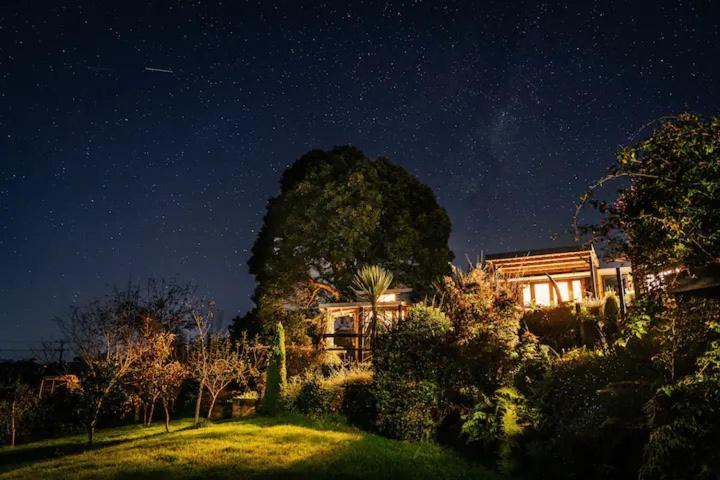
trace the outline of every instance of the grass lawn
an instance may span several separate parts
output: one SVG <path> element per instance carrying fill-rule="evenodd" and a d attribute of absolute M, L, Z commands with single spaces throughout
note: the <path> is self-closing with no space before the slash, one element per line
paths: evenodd
<path fill-rule="evenodd" d="M 339 424 L 309 420 L 298 416 L 283 416 L 274 418 L 259 417 L 213 424 L 199 429 L 192 428 L 189 420 L 174 421 L 169 434 L 164 433 L 161 425 L 149 427 L 129 426 L 98 431 L 96 448 L 85 451 L 83 436 L 67 437 L 18 446 L 0 448 L 0 479 L 114 479 L 205 478 L 209 479 L 288 478 L 332 479 L 336 478 L 445 479 L 483 480 L 497 478 L 487 470 L 460 457 L 453 452 L 435 445 L 396 441 L 373 435 Z"/>

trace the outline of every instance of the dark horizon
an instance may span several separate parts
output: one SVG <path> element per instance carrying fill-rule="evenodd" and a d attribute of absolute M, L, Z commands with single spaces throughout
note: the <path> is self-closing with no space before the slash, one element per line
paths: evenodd
<path fill-rule="evenodd" d="M 407 169 L 432 188 L 453 222 L 450 244 L 459 264 L 482 253 L 557 247 L 573 242 L 569 230 L 578 196 L 612 164 L 615 152 L 653 119 L 688 111 L 707 116 L 720 113 L 720 66 L 720 10 L 711 1 L 684 6 L 674 2 L 580 5 L 501 4 L 478 7 L 472 2 L 443 5 L 363 2 L 339 6 L 256 5 L 118 4 L 107 5 L 10 2 L 0 8 L 0 219 L 0 357 L 23 356 L 30 342 L 59 338 L 53 319 L 73 304 L 89 302 L 116 286 L 154 276 L 193 282 L 216 301 L 226 323 L 249 308 L 254 283 L 245 266 L 269 197 L 276 195 L 281 171 L 308 150 L 352 143 L 373 158 L 385 156 Z"/>

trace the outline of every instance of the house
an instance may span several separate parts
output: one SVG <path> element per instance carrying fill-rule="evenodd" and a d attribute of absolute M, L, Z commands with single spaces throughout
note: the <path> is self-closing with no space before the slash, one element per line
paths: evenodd
<path fill-rule="evenodd" d="M 368 358 L 370 352 L 372 312 L 370 301 L 359 301 L 357 302 L 333 303 L 323 303 L 319 305 L 320 310 L 324 315 L 324 331 L 322 335 L 322 347 L 327 351 L 337 352 L 343 359 L 362 361 Z M 412 304 L 410 297 L 413 289 L 407 288 L 388 289 L 379 299 L 377 307 L 378 315 L 378 323 L 389 325 L 404 318 L 408 308 Z"/>
<path fill-rule="evenodd" d="M 676 271 L 669 293 L 680 296 L 720 299 L 720 265 L 716 264 L 710 264 L 702 268 L 695 268 L 692 274 L 688 270 Z"/>
<path fill-rule="evenodd" d="M 80 381 L 77 375 L 71 374 L 63 374 L 65 375 L 44 376 L 41 380 L 39 391 L 39 398 L 43 398 L 43 395 L 53 394 L 57 389 L 62 388 L 72 391 L 78 389 L 80 386 Z"/>
<path fill-rule="evenodd" d="M 579 303 L 587 300 L 602 299 L 606 291 L 615 291 L 623 301 L 627 293 L 634 291 L 630 265 L 602 266 L 593 245 L 589 247 L 579 246 L 569 246 L 554 248 L 508 252 L 486 255 L 485 262 L 493 267 L 500 280 L 515 285 L 519 300 L 525 306 L 549 306 L 564 303 Z"/>
<path fill-rule="evenodd" d="M 621 313 L 625 312 L 625 300 L 628 292 L 634 292 L 630 265 L 602 266 L 594 247 L 568 246 L 557 248 L 509 252 L 487 255 L 484 261 L 492 267 L 500 281 L 512 284 L 520 302 L 525 306 L 549 306 L 564 303 L 578 303 L 602 298 L 608 290 L 615 291 L 621 299 Z M 370 332 L 372 317 L 371 303 L 367 301 L 340 303 L 323 303 L 318 306 L 323 315 L 323 327 L 321 348 L 338 353 L 342 359 L 361 361 L 369 358 L 371 338 Z M 407 288 L 395 288 L 387 291 L 378 301 L 378 322 L 389 325 L 404 318 L 410 305 L 412 289 Z"/>

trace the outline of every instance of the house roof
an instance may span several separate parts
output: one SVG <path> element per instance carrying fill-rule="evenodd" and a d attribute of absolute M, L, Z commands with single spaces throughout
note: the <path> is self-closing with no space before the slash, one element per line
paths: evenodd
<path fill-rule="evenodd" d="M 593 250 L 593 247 L 587 247 L 579 245 L 572 245 L 570 246 L 566 246 L 538 249 L 531 249 L 511 251 L 485 255 L 485 260 L 493 260 L 533 256 L 580 252 L 587 252 Z"/>
<path fill-rule="evenodd" d="M 484 259 L 501 273 L 507 275 L 520 276 L 558 274 L 589 271 L 591 266 L 599 267 L 599 261 L 593 247 L 575 246 L 567 246 L 546 249 L 524 250 L 487 255 Z"/>
<path fill-rule="evenodd" d="M 692 275 L 686 272 L 680 275 L 676 278 L 674 287 L 669 290 L 672 294 L 696 297 L 713 298 L 720 298 L 720 266 L 716 265 L 712 265 L 701 269 L 697 269 Z"/>

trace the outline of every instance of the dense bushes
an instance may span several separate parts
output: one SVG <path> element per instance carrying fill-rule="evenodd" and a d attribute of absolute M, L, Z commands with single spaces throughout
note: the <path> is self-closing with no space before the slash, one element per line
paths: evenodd
<path fill-rule="evenodd" d="M 575 309 L 574 305 L 561 305 L 553 307 L 539 308 L 531 309 L 524 313 L 521 322 L 531 332 L 542 339 L 543 343 L 547 344 L 557 351 L 561 351 L 579 346 L 580 342 L 580 328 L 578 320 L 575 314 Z"/>
<path fill-rule="evenodd" d="M 640 471 L 640 478 L 644 480 L 655 479 L 679 479 L 683 478 L 706 479 L 716 479 L 720 473 L 720 406 L 720 377 L 693 377 L 685 379 L 674 386 L 660 390 L 649 405 L 648 411 L 651 428 L 650 438 L 644 453 L 644 462 Z"/>
<path fill-rule="evenodd" d="M 369 431 L 374 431 L 377 419 L 377 401 L 371 375 L 368 375 L 366 379 L 358 378 L 351 382 L 344 383 L 344 392 L 341 409 L 350 424 Z"/>
<path fill-rule="evenodd" d="M 619 307 L 616 296 L 609 294 L 603 302 L 587 302 L 576 305 L 567 304 L 545 307 L 537 307 L 524 312 L 520 323 L 540 339 L 542 343 L 547 345 L 559 352 L 583 346 L 592 347 L 600 344 L 608 338 L 613 338 L 617 334 Z"/>
<path fill-rule="evenodd" d="M 593 478 L 623 478 L 636 467 L 643 443 L 643 404 L 652 393 L 652 389 L 638 378 L 635 372 L 628 368 L 622 356 L 601 351 L 581 348 L 569 352 L 555 360 L 551 371 L 529 394 L 528 399 L 536 410 L 538 417 L 538 423 L 527 436 L 525 448 L 534 466 L 556 478 L 573 478 L 578 475 Z M 625 465 L 629 459 L 634 465 Z"/>
<path fill-rule="evenodd" d="M 380 432 L 393 438 L 423 440 L 433 438 L 444 412 L 444 387 L 448 371 L 448 334 L 452 327 L 449 319 L 438 309 L 422 305 L 416 305 L 410 309 L 405 319 L 378 336 L 373 352 L 373 365 L 377 406 L 377 427 Z"/>
<path fill-rule="evenodd" d="M 372 373 L 367 366 L 359 365 L 352 367 L 338 367 L 329 372 L 320 367 L 307 372 L 302 376 L 293 378 L 288 384 L 284 393 L 284 402 L 287 409 L 314 416 L 325 416 L 339 414 L 345 415 L 349 422 L 368 429 L 373 427 L 375 420 L 374 412 L 375 408 L 375 400 L 372 394 Z"/>

